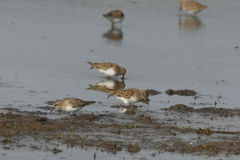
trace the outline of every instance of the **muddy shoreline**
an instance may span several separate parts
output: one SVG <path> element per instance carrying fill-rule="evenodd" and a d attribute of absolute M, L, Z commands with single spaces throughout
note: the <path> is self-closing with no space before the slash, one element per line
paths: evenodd
<path fill-rule="evenodd" d="M 31 1 L 27 0 L 7 0 L 1 1 L 0 10 L 1 17 L 0 44 L 1 51 L 0 66 L 1 70 L 0 79 L 0 149 L 0 159 L 5 160 L 46 159 L 95 159 L 112 160 L 133 159 L 148 160 L 157 159 L 200 160 L 204 158 L 210 160 L 222 159 L 226 160 L 239 159 L 240 95 L 239 44 L 240 40 L 238 35 L 240 23 L 238 18 L 239 12 L 239 0 L 226 1 L 222 0 L 214 1 L 200 0 L 208 8 L 194 17 L 184 12 L 179 12 L 179 0 L 167 1 L 152 0 L 148 1 L 72 0 Z M 118 89 L 137 88 L 141 90 L 148 90 L 150 102 L 140 102 L 128 107 L 121 106 L 122 102 L 114 97 L 108 98 L 107 87 Z M 64 112 L 56 110 L 50 114 L 51 106 L 43 102 L 72 97 L 88 101 L 96 101 L 97 103 L 84 107 L 81 111 L 76 113 L 77 117 L 67 117 Z M 89 70 L 89 62 L 112 62 L 124 67 L 127 72 L 123 81 L 120 77 L 108 79 L 96 70 Z M 102 15 L 118 8 L 123 11 L 125 16 L 124 21 L 111 30 L 111 25 Z M 127 112 L 118 112 L 123 109 Z"/>
<path fill-rule="evenodd" d="M 15 147 L 23 145 L 21 140 L 26 139 L 31 139 L 37 142 L 43 141 L 47 144 L 54 142 L 71 147 L 77 146 L 83 148 L 93 148 L 102 152 L 106 152 L 116 154 L 120 151 L 126 151 L 132 154 L 140 152 L 142 150 L 155 150 L 158 154 L 166 152 L 173 152 L 177 154 L 183 154 L 215 156 L 228 156 L 240 154 L 240 139 L 239 137 L 240 131 L 233 131 L 227 129 L 227 125 L 223 125 L 217 129 L 209 128 L 202 122 L 208 113 L 209 121 L 220 118 L 234 118 L 239 115 L 240 109 L 227 109 L 211 107 L 199 109 L 194 108 L 179 104 L 162 110 L 161 114 L 153 111 L 139 111 L 138 109 L 120 114 L 116 113 L 107 112 L 103 114 L 94 113 L 90 114 L 79 113 L 77 117 L 68 117 L 57 119 L 49 119 L 44 115 L 49 114 L 51 106 L 39 107 L 42 110 L 47 110 L 48 112 L 44 112 L 40 111 L 34 112 L 21 111 L 10 107 L 0 109 L 6 113 L 0 113 L 0 124 L 1 146 L 6 147 L 10 144 Z M 47 150 L 56 154 L 62 152 L 57 147 Z M 192 114 L 199 116 L 197 121 L 191 120 Z M 24 146 L 35 150 L 41 146 Z M 57 111 L 51 114 L 59 115 L 65 112 Z M 198 127 L 197 123 L 201 123 L 201 127 Z M 177 117 L 178 113 L 182 116 Z M 180 125 L 187 124 L 187 126 Z"/>

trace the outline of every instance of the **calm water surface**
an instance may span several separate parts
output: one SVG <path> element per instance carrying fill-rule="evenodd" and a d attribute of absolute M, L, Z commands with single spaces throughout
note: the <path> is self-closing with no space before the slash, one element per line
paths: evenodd
<path fill-rule="evenodd" d="M 85 107 L 83 111 L 118 111 L 109 106 L 122 103 L 114 97 L 107 99 L 108 94 L 100 91 L 88 90 L 89 84 L 94 85 L 104 80 L 104 76 L 96 70 L 89 70 L 90 65 L 85 62 L 114 62 L 126 68 L 125 88 L 154 89 L 162 92 L 162 94 L 150 97 L 150 105 L 142 104 L 142 110 L 156 110 L 178 104 L 192 105 L 189 103 L 209 103 L 205 107 L 213 106 L 220 93 L 220 103 L 216 107 L 233 108 L 240 107 L 240 93 L 239 89 L 240 83 L 240 72 L 239 68 L 240 50 L 234 47 L 240 46 L 239 0 L 228 1 L 220 0 L 209 1 L 205 0 L 198 1 L 209 7 L 194 17 L 188 16 L 185 12 L 178 13 L 179 0 L 166 1 L 162 0 L 139 1 L 79 0 L 2 0 L 0 4 L 0 19 L 1 23 L 0 36 L 0 66 L 1 70 L 0 77 L 0 94 L 1 106 L 10 104 L 14 107 L 24 106 L 19 110 L 38 110 L 36 106 L 43 106 L 45 101 L 60 99 L 70 96 L 86 100 L 94 100 L 103 103 Z M 101 15 L 113 9 L 121 9 L 126 14 L 122 25 L 118 25 L 116 30 L 110 30 L 110 23 Z M 188 89 L 197 91 L 201 96 L 196 101 L 193 97 L 169 96 L 164 92 L 169 89 Z M 202 105 L 195 105 L 194 108 L 204 107 Z M 25 106 L 32 103 L 30 107 Z"/>

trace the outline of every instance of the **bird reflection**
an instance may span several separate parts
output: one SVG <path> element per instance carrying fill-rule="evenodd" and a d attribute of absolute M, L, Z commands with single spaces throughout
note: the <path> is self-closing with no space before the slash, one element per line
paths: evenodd
<path fill-rule="evenodd" d="M 122 40 L 123 36 L 123 32 L 120 30 L 122 29 L 112 28 L 109 30 L 105 33 L 104 33 L 102 37 L 103 37 L 111 41 L 117 41 L 118 42 Z"/>
<path fill-rule="evenodd" d="M 125 84 L 123 79 L 120 83 L 118 80 L 114 79 L 106 79 L 104 80 L 100 82 L 99 82 L 95 85 L 94 86 L 90 84 L 90 87 L 86 89 L 89 90 L 97 90 L 103 92 L 109 92 L 109 89 L 114 90 L 118 90 L 123 89 L 125 88 Z"/>
<path fill-rule="evenodd" d="M 201 21 L 198 17 L 194 16 L 179 16 L 179 30 L 185 32 L 193 32 L 198 30 L 202 28 L 203 26 L 202 22 Z"/>

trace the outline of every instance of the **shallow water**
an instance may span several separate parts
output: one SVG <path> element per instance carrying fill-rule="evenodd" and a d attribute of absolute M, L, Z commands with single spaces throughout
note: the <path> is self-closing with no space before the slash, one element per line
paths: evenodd
<path fill-rule="evenodd" d="M 150 105 L 142 104 L 142 110 L 148 110 L 161 111 L 158 109 L 169 107 L 176 104 L 184 104 L 189 106 L 193 103 L 208 103 L 204 107 L 214 106 L 214 101 L 218 102 L 217 107 L 232 108 L 239 107 L 239 90 L 240 80 L 239 60 L 240 56 L 239 51 L 235 46 L 240 46 L 239 29 L 239 0 L 225 1 L 214 1 L 201 0 L 201 4 L 209 6 L 195 17 L 190 17 L 185 12 L 178 13 L 179 0 L 167 1 L 128 1 L 90 0 L 86 1 L 80 0 L 52 0 L 48 1 L 36 0 L 9 0 L 0 2 L 0 17 L 1 23 L 0 38 L 0 68 L 2 68 L 0 76 L 0 87 L 2 91 L 0 94 L 1 106 L 10 105 L 21 110 L 36 111 L 38 106 L 45 106 L 44 102 L 69 97 L 75 97 L 86 100 L 94 100 L 101 103 L 85 107 L 82 111 L 107 111 L 116 112 L 117 110 L 109 106 L 123 103 L 114 97 L 107 99 L 108 94 L 99 91 L 87 90 L 89 84 L 94 85 L 104 80 L 104 76 L 96 70 L 89 70 L 90 65 L 85 62 L 114 62 L 126 68 L 125 88 L 154 89 L 163 93 L 162 94 L 150 97 Z M 110 23 L 101 15 L 113 9 L 121 9 L 126 14 L 122 25 L 117 25 L 121 30 L 110 31 Z M 200 98 L 187 97 L 175 95 L 170 97 L 164 92 L 169 89 L 189 89 L 200 93 Z M 194 105 L 193 108 L 201 108 L 203 105 Z M 219 104 L 218 99 L 219 93 L 221 97 Z"/>
<path fill-rule="evenodd" d="M 79 158 L 83 159 L 90 160 L 94 159 L 94 155 L 96 152 L 96 159 L 112 160 L 119 159 L 127 159 L 127 157 L 132 157 L 132 159 L 136 159 L 145 160 L 151 159 L 155 160 L 160 158 L 166 160 L 170 159 L 174 159 L 185 160 L 185 159 L 198 160 L 206 159 L 211 160 L 215 160 L 216 158 L 217 157 L 203 156 L 197 156 L 193 157 L 190 155 L 183 155 L 179 156 L 178 154 L 170 153 L 158 153 L 155 151 L 142 151 L 133 155 L 129 153 L 126 154 L 126 152 L 122 151 L 115 155 L 113 154 L 109 154 L 105 152 L 98 151 L 90 149 L 85 150 L 80 148 L 75 148 L 59 147 L 58 149 L 62 150 L 62 152 L 55 155 L 49 151 L 45 151 L 48 149 L 43 147 L 45 149 L 36 150 L 30 152 L 32 153 L 28 155 L 28 158 L 31 159 L 41 160 L 46 159 L 79 159 Z M 0 155 L 0 158 L 4 160 L 7 159 L 14 159 L 18 158 L 20 160 L 24 160 L 26 157 L 22 154 L 27 152 L 26 151 L 26 150 L 17 149 L 13 151 L 9 150 L 4 150 L 5 155 Z M 224 159 L 229 160 L 233 158 L 225 157 Z"/>

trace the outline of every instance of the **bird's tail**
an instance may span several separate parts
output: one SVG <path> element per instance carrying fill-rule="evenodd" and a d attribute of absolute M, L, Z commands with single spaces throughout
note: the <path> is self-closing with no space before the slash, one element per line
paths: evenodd
<path fill-rule="evenodd" d="M 91 65 L 91 68 L 89 69 L 93 69 L 94 68 L 94 64 L 91 62 L 86 62 Z"/>
<path fill-rule="evenodd" d="M 91 90 L 93 87 L 90 83 L 89 85 L 90 87 L 85 90 Z"/>
<path fill-rule="evenodd" d="M 111 94 L 106 98 L 108 98 L 114 95 L 115 94 Z"/>
<path fill-rule="evenodd" d="M 116 90 L 106 88 L 106 90 L 110 93 L 112 93 L 106 98 L 108 98 L 114 95 L 114 94 Z"/>

